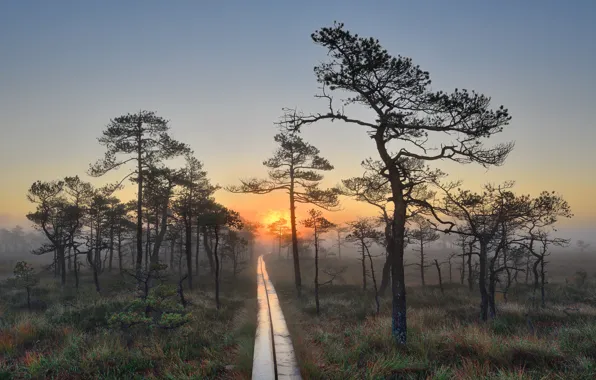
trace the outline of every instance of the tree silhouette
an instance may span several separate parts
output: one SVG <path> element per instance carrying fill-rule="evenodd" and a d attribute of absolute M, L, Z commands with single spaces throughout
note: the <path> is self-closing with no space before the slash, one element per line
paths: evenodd
<path fill-rule="evenodd" d="M 233 277 L 235 280 L 239 273 L 247 267 L 246 254 L 248 250 L 248 240 L 242 236 L 239 231 L 229 229 L 227 233 L 223 236 L 222 249 L 222 257 L 224 257 L 232 262 L 232 271 Z"/>
<path fill-rule="evenodd" d="M 370 246 L 375 243 L 378 244 L 381 242 L 383 237 L 381 232 L 377 230 L 378 223 L 374 220 L 369 218 L 362 218 L 349 223 L 351 230 L 345 240 L 358 244 L 360 249 L 362 265 L 363 290 L 366 290 L 366 279 L 367 275 L 366 264 L 366 257 L 369 260 L 370 270 L 372 280 L 376 306 L 376 312 L 379 313 L 380 308 L 379 295 L 372 257 L 370 250 Z"/>
<path fill-rule="evenodd" d="M 263 227 L 262 223 L 257 222 L 253 222 L 242 219 L 243 227 L 241 235 L 248 243 L 248 247 L 247 247 L 249 255 L 249 260 L 251 264 L 254 259 L 254 249 L 255 241 L 259 233 L 259 229 Z"/>
<path fill-rule="evenodd" d="M 133 178 L 137 184 L 137 226 L 136 269 L 140 272 L 143 259 L 143 212 L 142 208 L 143 196 L 143 186 L 144 176 L 148 169 L 155 166 L 163 160 L 187 153 L 191 150 L 184 144 L 172 139 L 168 133 L 169 129 L 168 121 L 158 116 L 152 111 L 139 111 L 138 113 L 125 115 L 112 119 L 98 140 L 100 144 L 106 147 L 105 157 L 89 167 L 89 175 L 97 177 L 102 176 L 107 173 L 131 162 L 135 163 L 134 169 L 122 179 L 121 183 L 128 178 Z"/>
<path fill-rule="evenodd" d="M 333 229 L 336 233 L 336 242 L 334 243 L 334 247 L 337 247 L 338 251 L 338 259 L 342 260 L 341 259 L 341 248 L 345 245 L 344 241 L 344 237 L 346 236 L 342 235 L 346 233 L 350 230 L 348 226 L 336 225 L 337 226 Z"/>
<path fill-rule="evenodd" d="M 307 143 L 295 133 L 284 132 L 274 136 L 275 141 L 280 145 L 272 158 L 264 161 L 263 165 L 269 169 L 269 179 L 257 179 L 241 180 L 241 186 L 231 186 L 226 189 L 234 193 L 244 193 L 265 194 L 279 190 L 287 192 L 289 196 L 290 208 L 290 221 L 292 237 L 292 247 L 294 266 L 295 284 L 299 295 L 301 291 L 301 284 L 300 265 L 298 251 L 298 240 L 295 215 L 296 203 L 309 203 L 324 209 L 331 209 L 338 206 L 338 191 L 334 189 L 323 190 L 319 188 L 319 184 L 323 177 L 318 171 L 331 171 L 333 167 L 328 160 L 320 156 L 317 148 Z"/>
<path fill-rule="evenodd" d="M 424 251 L 425 246 L 439 239 L 440 235 L 434 230 L 430 222 L 423 217 L 417 216 L 412 219 L 413 222 L 419 226 L 410 232 L 410 238 L 417 242 L 418 248 L 413 249 L 419 254 L 419 262 L 415 264 L 420 270 L 422 287 L 426 285 L 425 280 L 425 269 L 433 264 L 426 264 L 426 259 Z"/>
<path fill-rule="evenodd" d="M 269 233 L 276 237 L 278 240 L 278 258 L 281 258 L 281 252 L 282 242 L 285 238 L 288 233 L 289 228 L 287 226 L 287 221 L 283 218 L 278 219 L 278 220 L 271 223 L 267 226 Z"/>
<path fill-rule="evenodd" d="M 207 172 L 203 170 L 203 164 L 196 158 L 189 154 L 186 157 L 186 166 L 180 173 L 179 181 L 182 186 L 182 189 L 173 205 L 173 209 L 180 218 L 184 226 L 185 236 L 185 254 L 186 258 L 188 286 L 192 291 L 192 230 L 195 219 L 199 213 L 202 204 L 202 200 L 209 198 L 216 191 L 217 187 L 211 185 L 207 177 Z M 197 227 L 197 238 L 198 240 L 199 232 Z M 200 244 L 197 240 L 197 249 Z"/>
<path fill-rule="evenodd" d="M 374 38 L 364 38 L 345 30 L 343 24 L 337 22 L 331 27 L 321 28 L 312 34 L 312 41 L 328 50 L 329 60 L 318 65 L 314 69 L 317 79 L 323 86 L 321 98 L 328 100 L 329 109 L 326 113 L 306 115 L 288 110 L 286 119 L 281 122 L 292 131 L 322 120 L 338 120 L 364 127 L 374 142 L 384 167 L 382 172 L 390 183 L 393 206 L 392 238 L 395 242 L 390 254 L 391 260 L 393 305 L 392 318 L 392 332 L 398 344 L 407 344 L 406 296 L 403 255 L 408 191 L 420 182 L 411 180 L 411 160 L 419 160 L 423 163 L 445 159 L 461 163 L 477 162 L 485 166 L 502 164 L 513 147 L 511 143 L 488 148 L 482 144 L 482 140 L 502 131 L 502 127 L 510 121 L 507 110 L 501 107 L 496 111 L 489 110 L 490 99 L 480 94 L 457 89 L 451 94 L 431 91 L 429 73 L 414 65 L 411 59 L 399 56 L 393 58 Z M 354 104 L 366 106 L 374 113 L 375 118 L 371 120 L 355 117 L 334 108 L 332 97 L 325 92 L 325 88 L 350 94 L 342 101 L 346 107 Z M 393 154 L 390 149 L 397 141 L 401 144 L 397 152 Z M 434 147 L 429 141 L 440 141 L 454 139 Z M 425 176 L 437 176 L 428 169 Z"/>
<path fill-rule="evenodd" d="M 384 167 L 383 162 L 369 158 L 363 161 L 362 165 L 365 171 L 361 177 L 354 177 L 342 181 L 343 185 L 341 189 L 342 194 L 371 205 L 378 209 L 380 213 L 380 218 L 384 226 L 384 244 L 387 255 L 382 271 L 381 283 L 379 287 L 379 294 L 383 295 L 389 283 L 391 271 L 391 263 L 395 240 L 393 236 L 393 207 L 391 186 L 387 176 L 383 175 Z M 419 201 L 426 201 L 434 196 L 433 192 L 428 190 L 428 186 L 424 183 L 427 179 L 420 160 L 409 160 L 409 169 L 410 183 L 415 184 L 403 194 L 406 205 L 406 223 L 409 218 L 415 217 L 423 211 Z M 408 245 L 408 230 L 404 229 L 403 247 Z M 439 172 L 433 174 L 438 176 Z"/>
<path fill-rule="evenodd" d="M 20 261 L 16 263 L 14 270 L 14 276 L 13 282 L 15 287 L 25 289 L 27 297 L 27 305 L 29 312 L 31 309 L 31 291 L 33 287 L 39 283 L 39 279 L 34 274 L 35 271 L 33 267 L 25 261 Z"/>
<path fill-rule="evenodd" d="M 215 242 L 213 251 L 215 262 L 215 288 L 216 308 L 220 310 L 220 259 L 218 250 L 221 236 L 221 228 L 234 228 L 238 230 L 241 230 L 243 226 L 241 219 L 238 213 L 223 206 L 215 202 L 211 202 L 199 218 L 199 223 L 207 229 L 212 231 L 215 238 Z"/>
<path fill-rule="evenodd" d="M 27 196 L 27 200 L 37 205 L 35 211 L 27 214 L 27 218 L 34 223 L 37 228 L 42 231 L 50 242 L 43 245 L 34 251 L 35 254 L 44 254 L 50 252 L 55 252 L 56 258 L 54 265 L 59 266 L 61 275 L 61 284 L 63 287 L 66 283 L 66 250 L 72 242 L 76 233 L 81 228 L 80 219 L 83 211 L 79 205 L 71 203 L 64 192 L 65 181 L 55 181 L 45 182 L 37 181 L 30 186 Z"/>
<path fill-rule="evenodd" d="M 524 216 L 521 222 L 521 230 L 517 239 L 513 239 L 513 243 L 516 243 L 532 255 L 535 259 L 532 269 L 534 277 L 534 290 L 540 289 L 541 295 L 541 306 L 545 307 L 546 262 L 546 258 L 550 253 L 548 249 L 551 246 L 567 246 L 570 240 L 552 237 L 551 231 L 556 231 L 553 226 L 561 218 L 568 218 L 572 217 L 570 206 L 561 196 L 553 192 L 548 192 L 544 191 L 538 197 L 527 200 L 527 212 Z"/>
<path fill-rule="evenodd" d="M 315 279 L 314 277 L 315 294 L 316 312 L 320 315 L 319 288 L 319 245 L 320 235 L 327 232 L 331 229 L 335 227 L 335 225 L 322 216 L 322 212 L 318 210 L 312 209 L 308 212 L 309 217 L 300 222 L 307 228 L 313 229 L 313 233 L 315 253 Z"/>

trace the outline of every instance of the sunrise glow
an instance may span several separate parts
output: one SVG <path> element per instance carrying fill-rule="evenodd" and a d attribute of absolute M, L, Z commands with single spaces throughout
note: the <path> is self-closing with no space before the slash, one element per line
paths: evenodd
<path fill-rule="evenodd" d="M 289 228 L 290 224 L 289 222 L 290 220 L 290 214 L 288 210 L 273 210 L 269 209 L 263 216 L 262 215 L 261 222 L 265 228 L 271 224 L 283 218 L 287 221 L 287 225 Z"/>

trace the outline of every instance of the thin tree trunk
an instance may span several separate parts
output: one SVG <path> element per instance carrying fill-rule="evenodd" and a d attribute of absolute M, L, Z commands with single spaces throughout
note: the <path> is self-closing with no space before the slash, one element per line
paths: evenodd
<path fill-rule="evenodd" d="M 442 280 L 442 278 L 440 266 L 436 258 L 435 260 L 434 260 L 438 275 L 440 289 L 442 294 L 444 294 L 444 290 Z"/>
<path fill-rule="evenodd" d="M 71 271 L 72 269 L 72 240 L 71 238 L 68 253 L 68 271 Z"/>
<path fill-rule="evenodd" d="M 113 264 L 114 244 L 114 238 L 113 225 L 110 227 L 109 240 L 110 238 L 109 255 L 108 268 L 108 272 L 111 272 L 113 268 Z"/>
<path fill-rule="evenodd" d="M 211 274 L 214 274 L 215 270 L 214 262 L 213 253 L 209 244 L 209 239 L 206 227 L 204 226 L 202 227 L 203 239 L 203 245 L 205 249 L 209 263 L 211 272 Z"/>
<path fill-rule="evenodd" d="M 315 224 L 314 228 L 315 250 L 315 277 L 314 281 L 315 289 L 315 294 L 316 312 L 318 316 L 320 313 L 319 290 L 319 283 L 318 279 L 319 275 L 319 268 L 318 261 L 319 255 L 317 230 L 316 225 L 316 221 Z"/>
<path fill-rule="evenodd" d="M 185 221 L 186 248 L 186 258 L 187 262 L 188 284 L 189 290 L 193 290 L 192 281 L 192 276 L 193 278 L 192 271 L 192 230 L 191 219 L 188 217 Z"/>
<path fill-rule="evenodd" d="M 57 249 L 54 249 L 53 252 L 54 271 L 54 278 L 56 278 L 58 274 L 58 270 L 59 266 L 57 256 Z"/>
<path fill-rule="evenodd" d="M 60 266 L 61 278 L 61 286 L 65 286 L 66 284 L 66 264 L 65 251 L 65 247 L 61 245 L 58 249 L 58 257 Z"/>
<path fill-rule="evenodd" d="M 463 245 L 462 260 L 460 271 L 460 284 L 463 285 L 464 285 L 465 277 L 465 264 L 466 266 L 465 259 L 466 255 L 465 254 L 465 245 Z"/>
<path fill-rule="evenodd" d="M 149 218 L 147 218 L 146 233 L 145 253 L 145 270 L 147 271 L 149 263 L 150 242 L 150 236 L 151 230 L 150 225 Z"/>
<path fill-rule="evenodd" d="M 530 265 L 530 261 L 531 257 L 528 253 L 526 256 L 526 263 L 525 280 L 525 284 L 528 285 L 529 281 Z"/>
<path fill-rule="evenodd" d="M 488 292 L 489 314 L 490 319 L 494 319 L 496 316 L 496 305 L 495 301 L 496 287 L 496 280 L 497 280 L 493 265 L 491 265 L 489 277 Z"/>
<path fill-rule="evenodd" d="M 75 284 L 75 288 L 78 289 L 79 287 L 79 270 L 78 259 L 76 253 L 75 254 L 73 259 L 74 263 L 74 268 Z"/>
<path fill-rule="evenodd" d="M 131 264 L 134 269 L 136 266 L 136 259 L 138 256 L 137 254 L 138 246 L 134 244 L 132 244 L 131 247 L 131 254 L 132 252 L 131 258 L 132 262 Z"/>
<path fill-rule="evenodd" d="M 420 271 L 422 286 L 424 287 L 426 286 L 425 281 L 425 269 L 424 250 L 423 252 L 424 245 L 423 243 L 424 241 L 421 236 L 420 245 Z"/>
<path fill-rule="evenodd" d="M 394 241 L 392 235 L 392 225 L 389 221 L 388 217 L 385 217 L 385 231 L 384 231 L 386 243 L 385 251 L 386 255 L 385 262 L 382 269 L 382 274 L 381 283 L 379 289 L 379 295 L 383 296 L 389 284 L 391 275 L 391 254 L 394 250 Z"/>
<path fill-rule="evenodd" d="M 367 249 L 366 249 L 369 260 L 371 271 L 371 275 L 373 284 L 374 292 L 376 307 L 376 313 L 377 315 L 380 311 L 380 307 L 379 294 L 378 292 L 376 279 L 374 267 L 372 259 L 370 252 L 367 247 Z"/>
<path fill-rule="evenodd" d="M 137 137 L 137 165 L 138 181 L 137 192 L 137 229 L 136 266 L 137 277 L 141 279 L 141 272 L 143 256 L 143 215 L 142 211 L 143 189 L 142 160 L 142 156 L 141 141 L 142 135 L 141 129 L 142 123 L 138 123 L 137 126 L 140 134 Z"/>
<path fill-rule="evenodd" d="M 295 204 L 293 183 L 293 171 L 291 175 L 290 198 L 290 212 L 292 240 L 292 246 L 294 266 L 294 270 L 295 284 L 298 296 L 300 297 L 301 293 L 301 277 L 299 255 L 298 249 L 297 230 L 296 225 Z"/>
<path fill-rule="evenodd" d="M 472 259 L 473 243 L 470 243 L 469 248 L 470 250 L 468 254 L 468 285 L 470 293 L 473 289 L 474 281 L 474 276 L 472 268 Z"/>
<path fill-rule="evenodd" d="M 541 261 L 540 259 L 541 265 L 541 307 L 544 308 L 546 307 L 545 302 L 545 264 L 544 257 L 542 257 Z"/>
<path fill-rule="evenodd" d="M 366 270 L 365 251 L 365 245 L 364 240 L 361 240 L 361 250 L 362 258 L 361 256 L 362 264 L 362 271 L 363 291 L 366 291 L 367 286 L 366 275 Z"/>
<path fill-rule="evenodd" d="M 99 267 L 98 260 L 100 248 L 100 242 L 101 232 L 99 228 L 99 222 L 96 231 L 96 247 L 92 265 L 93 277 L 96 290 L 99 294 L 101 290 L 99 283 L 98 273 Z"/>
<path fill-rule="evenodd" d="M 199 267 L 200 239 L 199 225 L 197 225 L 196 233 L 196 237 L 195 256 L 195 274 L 198 278 L 199 274 Z"/>
<path fill-rule="evenodd" d="M 479 276 L 479 287 L 481 298 L 481 319 L 484 323 L 488 318 L 488 296 L 486 284 L 487 262 L 487 250 L 486 243 L 480 240 L 480 250 L 479 267 L 480 271 Z"/>
<path fill-rule="evenodd" d="M 178 273 L 181 277 L 182 273 L 182 251 L 183 253 L 182 244 L 182 239 L 180 239 L 178 246 Z"/>
<path fill-rule="evenodd" d="M 220 277 L 220 273 L 219 271 L 220 267 L 220 263 L 218 255 L 219 235 L 218 226 L 214 226 L 215 242 L 214 252 L 215 266 L 215 291 L 216 305 L 216 309 L 219 310 L 220 308 L 220 296 L 219 298 L 220 286 L 219 281 Z"/>
<path fill-rule="evenodd" d="M 176 239 L 173 236 L 170 243 L 170 271 L 173 272 L 174 272 L 174 263 Z"/>
<path fill-rule="evenodd" d="M 123 266 L 122 247 L 122 241 L 121 230 L 121 226 L 119 226 L 118 235 L 117 240 L 118 238 L 118 244 L 117 249 L 118 259 L 119 271 L 121 274 L 123 270 Z"/>

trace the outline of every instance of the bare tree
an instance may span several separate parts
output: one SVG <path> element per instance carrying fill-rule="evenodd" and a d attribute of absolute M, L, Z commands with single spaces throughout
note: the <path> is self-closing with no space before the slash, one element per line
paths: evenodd
<path fill-rule="evenodd" d="M 312 209 L 308 211 L 309 217 L 301 222 L 306 228 L 313 229 L 315 256 L 315 277 L 314 279 L 315 293 L 316 313 L 320 314 L 319 291 L 319 243 L 320 235 L 327 232 L 335 226 L 335 225 L 322 216 L 322 212 L 318 210 Z"/>
<path fill-rule="evenodd" d="M 327 159 L 321 157 L 317 148 L 307 143 L 295 133 L 279 133 L 273 138 L 280 146 L 272 158 L 266 160 L 262 163 L 269 169 L 269 180 L 257 179 L 241 180 L 241 186 L 229 186 L 228 190 L 235 193 L 244 193 L 265 194 L 279 190 L 287 192 L 289 196 L 290 210 L 290 221 L 292 237 L 292 247 L 294 266 L 295 285 L 299 296 L 301 291 L 301 281 L 295 209 L 297 203 L 309 203 L 328 210 L 338 206 L 338 192 L 334 189 L 323 190 L 319 188 L 319 184 L 323 177 L 319 172 L 333 170 L 332 166 Z"/>

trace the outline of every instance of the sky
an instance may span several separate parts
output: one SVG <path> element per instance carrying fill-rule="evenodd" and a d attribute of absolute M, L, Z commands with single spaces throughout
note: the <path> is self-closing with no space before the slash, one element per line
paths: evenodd
<path fill-rule="evenodd" d="M 51 180 L 77 174 L 85 178 L 88 165 L 103 156 L 104 148 L 96 142 L 109 119 L 146 108 L 169 120 L 173 137 L 190 144 L 214 183 L 224 186 L 238 183 L 240 178 L 263 177 L 267 173 L 261 162 L 274 152 L 275 122 L 285 107 L 297 107 L 307 112 L 322 110 L 325 105 L 312 96 L 318 91 L 312 67 L 325 59 L 327 51 L 311 42 L 310 33 L 337 20 L 359 35 L 376 37 L 391 54 L 410 57 L 432 76 L 434 90 L 473 89 L 491 97 L 494 108 L 502 104 L 511 112 L 512 122 L 494 142 L 515 140 L 516 147 L 504 166 L 488 170 L 472 165 L 443 165 L 453 179 L 464 179 L 464 186 L 475 189 L 483 183 L 515 180 L 517 192 L 537 195 L 542 190 L 556 190 L 568 200 L 576 217 L 561 224 L 589 237 L 596 233 L 596 159 L 594 155 L 596 89 L 596 2 L 588 0 L 562 1 L 341 1 L 51 1 L 0 1 L 0 224 L 28 223 L 23 217 L 31 208 L 24 194 L 35 180 Z M 325 185 L 333 186 L 345 178 L 361 175 L 360 161 L 377 153 L 363 128 L 322 122 L 305 130 L 302 135 L 336 166 L 334 171 L 326 174 Z M 268 214 L 288 209 L 288 197 L 281 193 L 267 196 L 230 194 L 221 189 L 215 198 L 250 218 L 262 219 Z M 368 207 L 345 200 L 342 211 L 327 215 L 331 220 L 344 221 L 375 212 Z M 92 181 L 98 185 L 118 179 L 125 170 Z M 132 197 L 135 191 L 130 187 L 121 196 Z M 308 209 L 302 205 L 299 216 Z"/>

